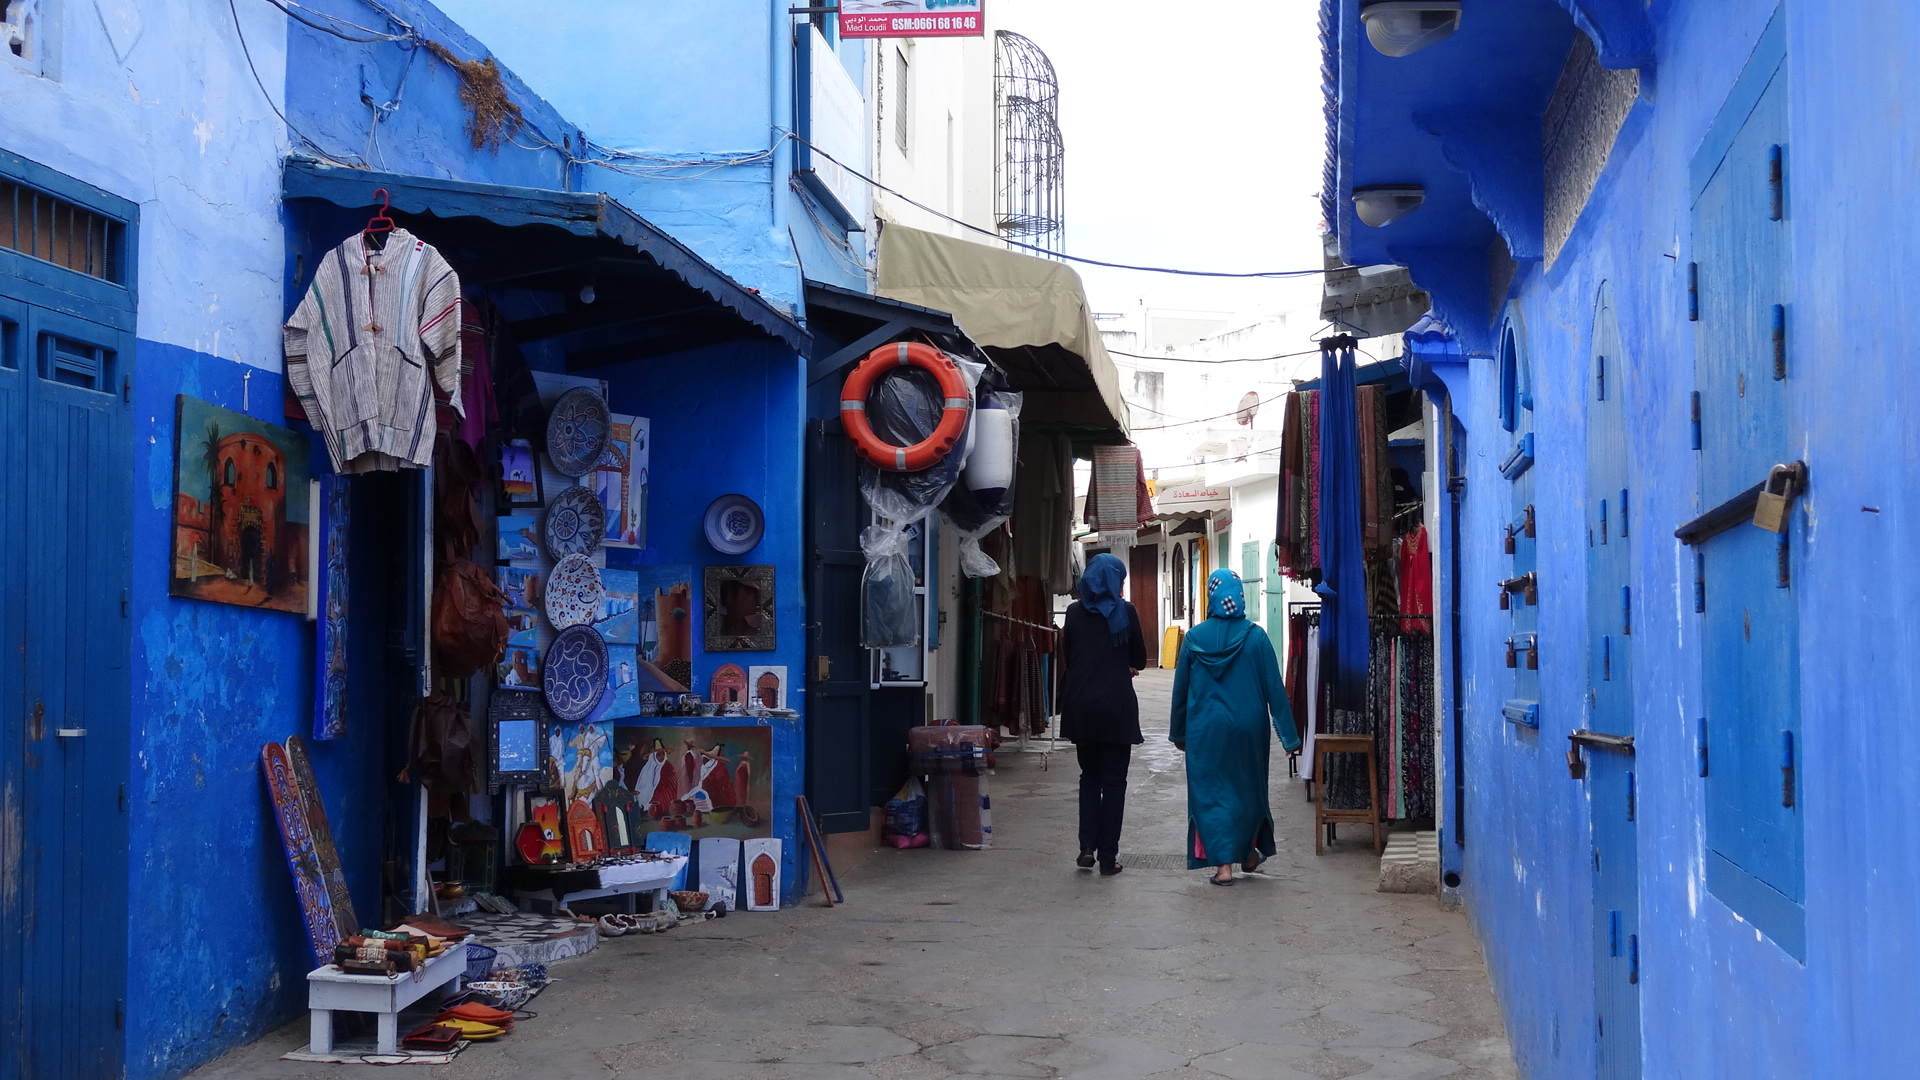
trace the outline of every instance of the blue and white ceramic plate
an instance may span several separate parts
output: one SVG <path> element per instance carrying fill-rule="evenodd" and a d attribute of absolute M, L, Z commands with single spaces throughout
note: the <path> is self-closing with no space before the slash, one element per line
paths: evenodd
<path fill-rule="evenodd" d="M 744 495 L 730 494 L 716 499 L 707 508 L 703 523 L 705 536 L 711 546 L 720 553 L 732 556 L 744 555 L 758 545 L 764 533 L 764 515 L 757 503 Z"/>
<path fill-rule="evenodd" d="M 609 663 L 608 650 L 600 634 L 589 625 L 579 625 L 562 630 L 548 650 L 543 673 L 543 690 L 549 707 L 560 720 L 570 723 L 580 721 L 591 715 L 607 691 Z"/>
<path fill-rule="evenodd" d="M 549 556 L 557 561 L 574 554 L 591 554 L 600 544 L 605 532 L 605 509 L 591 489 L 577 484 L 557 495 L 546 510 L 543 525 L 543 535 Z"/>
<path fill-rule="evenodd" d="M 550 412 L 547 433 L 547 453 L 555 469 L 568 476 L 580 477 L 591 471 L 599 461 L 606 447 L 611 427 L 608 406 L 599 393 L 589 387 L 576 387 L 561 395 Z"/>

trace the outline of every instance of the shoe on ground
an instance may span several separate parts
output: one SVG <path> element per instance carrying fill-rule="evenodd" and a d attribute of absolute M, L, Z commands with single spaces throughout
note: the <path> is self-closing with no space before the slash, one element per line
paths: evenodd
<path fill-rule="evenodd" d="M 1080 869 L 1092 869 L 1096 863 L 1095 852 L 1088 850 L 1083 850 L 1077 855 L 1076 864 Z"/>
<path fill-rule="evenodd" d="M 1124 866 L 1116 862 L 1103 863 L 1099 869 L 1100 876 L 1113 876 L 1119 874 L 1124 870 Z"/>

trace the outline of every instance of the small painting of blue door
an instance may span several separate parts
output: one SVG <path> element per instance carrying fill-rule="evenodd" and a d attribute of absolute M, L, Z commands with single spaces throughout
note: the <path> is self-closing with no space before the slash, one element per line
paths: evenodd
<path fill-rule="evenodd" d="M 133 355 L 132 246 L 134 206 L 0 151 L 0 189 L 21 226 L 0 234 L 0 656 L 0 858 L 0 1077 L 120 1075 L 127 916 L 125 786 L 128 764 L 130 547 L 132 451 L 129 394 Z"/>
<path fill-rule="evenodd" d="M 1586 537 L 1587 550 L 1588 700 L 1587 733 L 1598 736 L 1571 751 L 1584 756 L 1590 825 L 1597 1074 L 1603 1080 L 1634 1080 L 1641 1075 L 1640 1034 L 1638 900 L 1635 771 L 1631 745 L 1635 724 L 1631 670 L 1633 622 L 1633 501 L 1629 473 L 1625 403 L 1627 364 L 1609 287 L 1603 284 L 1596 305 L 1588 367 Z"/>

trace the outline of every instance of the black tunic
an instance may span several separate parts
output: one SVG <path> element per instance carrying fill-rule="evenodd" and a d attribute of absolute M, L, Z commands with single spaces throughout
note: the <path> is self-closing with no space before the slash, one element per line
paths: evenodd
<path fill-rule="evenodd" d="M 1105 619 L 1076 601 L 1066 612 L 1061 651 L 1064 670 L 1061 697 L 1062 736 L 1078 744 L 1108 743 L 1137 744 L 1144 742 L 1139 723 L 1138 700 L 1132 684 L 1132 671 L 1145 668 L 1146 656 L 1139 619 L 1132 604 L 1122 600 L 1128 617 L 1128 628 L 1121 641 L 1116 643 Z"/>

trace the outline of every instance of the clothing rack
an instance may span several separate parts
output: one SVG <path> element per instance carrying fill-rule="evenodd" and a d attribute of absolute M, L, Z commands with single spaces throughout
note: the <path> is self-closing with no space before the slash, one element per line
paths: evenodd
<path fill-rule="evenodd" d="M 1051 758 L 1057 747 L 1059 716 L 1054 707 L 1058 705 L 1058 666 L 1061 653 L 1058 645 L 1059 627 L 1021 619 L 995 611 L 984 610 L 980 613 L 988 618 L 1026 629 L 1051 635 L 1055 638 L 1055 649 L 1049 654 L 1053 659 L 1047 671 L 1056 684 L 1052 693 L 1044 695 L 1048 706 L 1047 714 L 1048 740 L 1045 748 L 1039 748 L 1033 744 L 1029 733 L 1023 724 L 1017 743 L 1011 748 L 1002 745 L 1002 749 L 1011 749 L 1016 752 L 1037 752 L 1041 754 L 1043 771 L 1049 771 Z"/>

